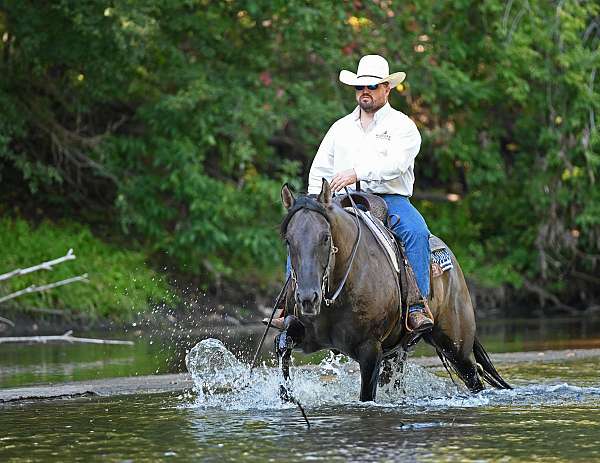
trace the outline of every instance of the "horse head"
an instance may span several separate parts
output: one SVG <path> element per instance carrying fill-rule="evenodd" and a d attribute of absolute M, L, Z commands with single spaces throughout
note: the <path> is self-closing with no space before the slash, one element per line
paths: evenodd
<path fill-rule="evenodd" d="M 295 288 L 294 298 L 303 316 L 317 316 L 320 312 L 321 303 L 326 296 L 330 275 L 334 265 L 336 248 L 333 244 L 329 212 L 332 206 L 332 193 L 328 182 L 323 178 L 321 193 L 315 197 L 307 195 L 295 198 L 287 185 L 283 186 L 281 193 L 282 201 L 288 212 L 281 226 L 281 234 L 287 245 L 291 261 L 291 270 Z"/>

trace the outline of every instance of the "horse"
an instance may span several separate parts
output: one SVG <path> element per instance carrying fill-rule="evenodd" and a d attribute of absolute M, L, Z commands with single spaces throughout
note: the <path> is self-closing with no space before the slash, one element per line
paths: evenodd
<path fill-rule="evenodd" d="M 382 382 L 388 380 L 391 366 L 394 362 L 402 364 L 406 357 L 404 350 L 408 333 L 402 318 L 402 304 L 396 269 L 386 261 L 385 251 L 363 222 L 335 202 L 328 181 L 323 179 L 321 192 L 317 196 L 305 195 L 295 198 L 286 183 L 281 190 L 282 203 L 288 212 L 281 225 L 281 234 L 287 246 L 291 262 L 291 272 L 288 283 L 284 329 L 275 341 L 277 353 L 283 359 L 284 379 L 289 378 L 289 359 L 292 349 L 300 349 L 306 353 L 329 349 L 343 353 L 359 363 L 361 378 L 360 401 L 374 401 L 383 363 Z M 455 256 L 451 253 L 453 268 L 432 279 L 432 295 L 429 306 L 435 321 L 432 330 L 422 335 L 423 339 L 434 347 L 447 370 L 451 367 L 472 393 L 485 389 L 481 377 L 492 386 L 501 389 L 512 388 L 497 372 L 484 348 L 477 338 L 474 311 L 464 276 Z M 338 288 L 333 296 L 326 294 L 329 287 Z"/>

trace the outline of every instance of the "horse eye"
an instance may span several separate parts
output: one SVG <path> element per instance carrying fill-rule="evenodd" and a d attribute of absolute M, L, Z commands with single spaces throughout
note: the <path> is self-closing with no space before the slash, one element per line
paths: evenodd
<path fill-rule="evenodd" d="M 323 244 L 325 244 L 329 241 L 330 237 L 327 233 L 326 235 L 323 236 L 321 241 L 322 241 Z"/>

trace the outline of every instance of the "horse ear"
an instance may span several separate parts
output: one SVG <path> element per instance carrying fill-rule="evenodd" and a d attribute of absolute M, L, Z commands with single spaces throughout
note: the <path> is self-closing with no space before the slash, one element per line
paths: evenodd
<path fill-rule="evenodd" d="M 330 206 L 332 202 L 332 193 L 330 185 L 328 181 L 324 178 L 322 180 L 322 189 L 318 197 L 318 201 L 324 205 L 325 207 Z"/>
<path fill-rule="evenodd" d="M 295 200 L 295 199 L 287 183 L 285 183 L 282 188 L 281 193 L 282 202 L 285 208 L 288 209 L 294 204 Z"/>

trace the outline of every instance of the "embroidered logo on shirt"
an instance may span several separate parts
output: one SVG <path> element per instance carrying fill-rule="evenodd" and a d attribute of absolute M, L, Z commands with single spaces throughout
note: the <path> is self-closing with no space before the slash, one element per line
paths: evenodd
<path fill-rule="evenodd" d="M 376 139 L 382 139 L 388 141 L 392 140 L 391 139 L 391 136 L 387 133 L 387 129 L 386 131 L 380 134 L 376 134 Z"/>

